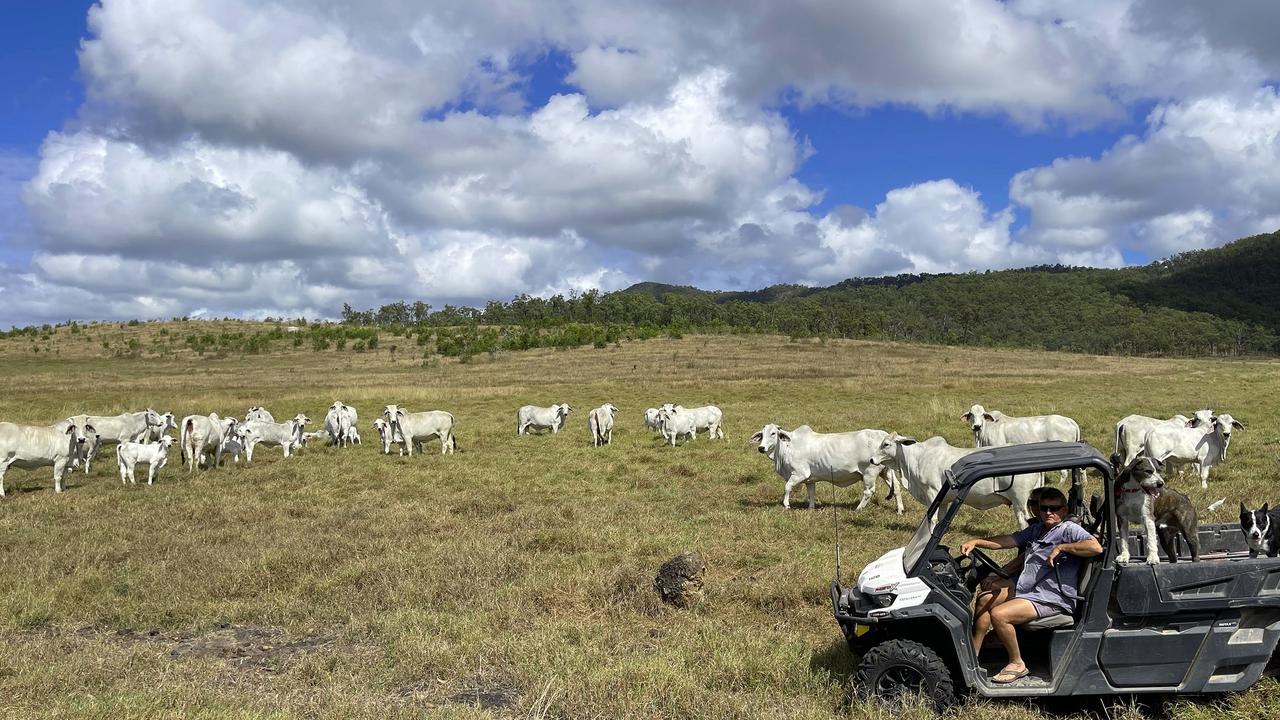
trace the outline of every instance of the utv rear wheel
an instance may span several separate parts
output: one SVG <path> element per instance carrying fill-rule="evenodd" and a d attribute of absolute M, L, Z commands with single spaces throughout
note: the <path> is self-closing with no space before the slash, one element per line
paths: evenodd
<path fill-rule="evenodd" d="M 862 690 L 882 701 L 898 704 L 915 693 L 931 701 L 938 712 L 953 704 L 956 698 L 954 684 L 950 668 L 934 650 L 918 642 L 899 639 L 883 642 L 873 647 L 862 657 L 856 678 Z"/>

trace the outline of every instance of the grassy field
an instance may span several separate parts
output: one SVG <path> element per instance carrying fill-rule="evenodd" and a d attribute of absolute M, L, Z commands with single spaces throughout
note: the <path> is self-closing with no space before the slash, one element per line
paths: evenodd
<path fill-rule="evenodd" d="M 481 356 L 469 364 L 389 354 L 298 351 L 253 357 L 105 359 L 91 328 L 77 346 L 60 331 L 35 355 L 27 338 L 0 342 L 0 419 L 43 425 L 77 412 L 109 414 L 151 406 L 163 412 L 235 414 L 262 403 L 279 418 L 303 411 L 318 421 L 335 398 L 359 408 L 365 445 L 349 449 L 313 448 L 293 460 L 264 448 L 255 463 L 188 475 L 174 453 L 156 485 L 120 486 L 111 454 L 55 496 L 49 470 L 9 471 L 0 516 L 0 713 L 6 717 L 394 718 L 399 717 L 817 718 L 881 716 L 848 690 L 854 664 L 831 617 L 827 589 L 833 574 L 831 487 L 819 487 L 819 513 L 781 508 L 782 482 L 747 439 L 767 421 L 831 431 L 873 427 L 970 443 L 960 415 L 973 401 L 1014 414 L 1058 412 L 1076 417 L 1090 442 L 1109 450 L 1115 420 L 1131 412 L 1165 416 L 1206 406 L 1230 413 L 1247 425 L 1206 493 L 1190 480 L 1181 485 L 1201 509 L 1222 496 L 1228 501 L 1209 521 L 1234 521 L 1238 501 L 1280 500 L 1276 418 L 1280 415 L 1280 363 L 1256 361 L 1170 361 L 850 342 L 792 342 L 776 337 L 699 336 L 595 349 Z M 370 422 L 386 403 L 454 412 L 462 454 L 403 457 L 381 455 Z M 858 488 L 839 491 L 846 577 L 910 535 L 922 509 L 910 499 L 901 519 L 884 498 L 855 515 Z M 667 401 L 723 407 L 728 441 L 666 447 L 641 427 L 643 408 Z M 686 611 L 662 606 L 651 589 L 660 563 L 691 548 L 707 558 L 705 599 Z M 1245 695 L 1163 704 L 1159 712 L 1174 718 L 1266 717 L 1280 702 L 1280 686 L 1268 679 Z M 962 714 L 973 719 L 1062 717 L 1085 713 L 1137 718 L 1149 710 L 1112 700 L 1049 705 L 973 702 Z M 516 438 L 515 407 L 564 401 L 576 407 L 566 433 Z M 591 448 L 585 412 L 607 400 L 623 408 L 611 447 Z M 1008 530 L 1011 514 L 966 512 L 958 526 L 974 534 Z"/>

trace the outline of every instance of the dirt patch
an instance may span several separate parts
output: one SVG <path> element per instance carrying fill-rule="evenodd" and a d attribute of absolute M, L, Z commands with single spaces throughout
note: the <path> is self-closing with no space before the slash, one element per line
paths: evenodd
<path fill-rule="evenodd" d="M 170 646 L 169 654 L 174 659 L 204 658 L 221 659 L 237 669 L 271 672 L 277 671 L 292 658 L 318 651 L 330 651 L 338 646 L 336 635 L 328 633 L 314 634 L 290 640 L 282 629 L 263 626 L 220 624 L 207 632 L 199 634 L 190 632 L 164 632 L 157 630 L 138 631 L 130 628 L 112 631 L 89 627 L 78 629 L 75 634 L 85 639 L 104 639 L 125 643 L 156 643 Z"/>
<path fill-rule="evenodd" d="M 496 678 L 486 677 L 474 677 L 457 685 L 442 679 L 429 679 L 403 687 L 396 694 L 401 698 L 428 706 L 459 705 L 490 711 L 500 715 L 518 708 L 521 692 L 517 686 Z"/>

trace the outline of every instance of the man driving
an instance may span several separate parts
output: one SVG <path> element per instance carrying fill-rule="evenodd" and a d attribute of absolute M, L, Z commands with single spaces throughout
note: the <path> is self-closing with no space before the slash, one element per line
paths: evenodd
<path fill-rule="evenodd" d="M 1082 559 L 1102 554 L 1102 547 L 1099 541 L 1073 520 L 1067 519 L 1067 499 L 1060 490 L 1050 487 L 1041 491 L 1038 521 L 1015 533 L 967 541 L 961 547 L 961 554 L 967 556 L 975 549 L 994 550 L 1024 547 L 1024 564 L 1011 593 L 1001 593 L 989 598 L 987 605 L 975 614 L 974 647 L 977 653 L 988 631 L 993 629 L 1008 653 L 1009 663 L 991 679 L 997 683 L 1011 683 L 1029 673 L 1020 653 L 1015 627 L 1037 619 L 1074 611 L 1078 591 L 1077 587 Z"/>

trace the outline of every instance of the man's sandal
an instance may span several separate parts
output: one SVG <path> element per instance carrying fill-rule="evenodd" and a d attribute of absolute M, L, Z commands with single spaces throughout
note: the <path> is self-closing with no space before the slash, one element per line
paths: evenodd
<path fill-rule="evenodd" d="M 1011 683 L 1028 675 L 1030 671 L 1025 667 L 1020 670 L 1011 670 L 1007 668 L 1002 670 L 991 678 L 993 683 L 1004 684 Z"/>

